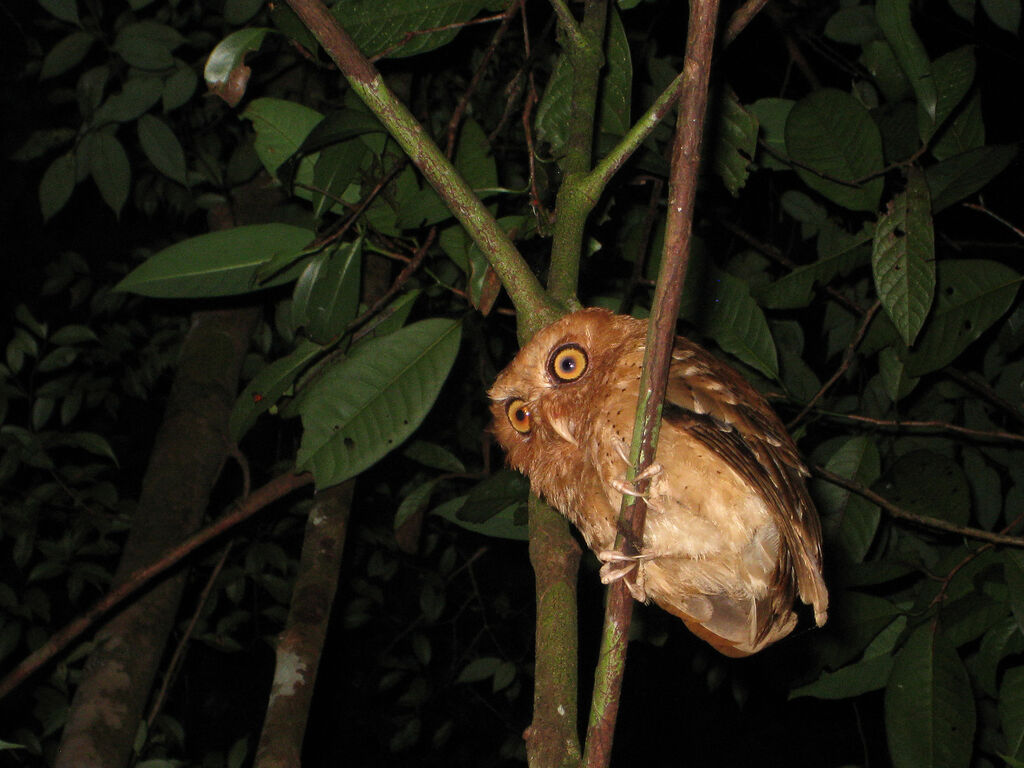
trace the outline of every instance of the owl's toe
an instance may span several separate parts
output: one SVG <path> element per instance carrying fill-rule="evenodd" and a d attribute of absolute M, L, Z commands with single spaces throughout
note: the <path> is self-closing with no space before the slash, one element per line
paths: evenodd
<path fill-rule="evenodd" d="M 635 571 L 635 578 L 624 581 L 632 597 L 641 602 L 647 602 L 648 598 L 644 585 L 645 579 L 643 564 L 648 557 L 644 555 L 627 555 L 620 551 L 614 550 L 606 550 L 596 554 L 603 564 L 599 572 L 601 582 L 606 585 L 623 578 Z"/>

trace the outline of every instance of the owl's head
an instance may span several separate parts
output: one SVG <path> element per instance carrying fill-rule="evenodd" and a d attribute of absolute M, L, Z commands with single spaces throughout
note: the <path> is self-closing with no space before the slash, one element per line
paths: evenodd
<path fill-rule="evenodd" d="M 532 461 L 541 452 L 550 458 L 561 450 L 578 450 L 582 431 L 593 408 L 594 398 L 610 384 L 609 378 L 615 375 L 614 362 L 626 345 L 632 347 L 643 342 L 645 324 L 641 321 L 614 314 L 604 309 L 592 308 L 569 314 L 538 332 L 499 375 L 488 393 L 494 418 L 493 432 L 507 453 L 511 466 L 529 473 Z"/>

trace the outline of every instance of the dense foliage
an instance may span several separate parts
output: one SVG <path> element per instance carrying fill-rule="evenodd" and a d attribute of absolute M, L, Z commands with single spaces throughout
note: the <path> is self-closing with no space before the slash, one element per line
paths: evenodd
<path fill-rule="evenodd" d="M 18 286 L 9 286 L 0 435 L 0 661 L 7 670 L 103 594 L 117 561 L 189 311 L 256 301 L 264 310 L 229 427 L 257 481 L 292 467 L 312 472 L 320 489 L 356 478 L 351 529 L 307 744 L 308 763 L 463 764 L 525 761 L 521 732 L 531 721 L 534 604 L 527 552 L 527 486 L 488 444 L 485 390 L 517 346 L 514 318 L 493 263 L 412 164 L 380 119 L 347 84 L 287 4 L 232 0 L 216 4 L 42 0 L 18 17 L 18 75 L 5 81 L 5 141 L 14 171 L 3 203 Z M 640 609 L 616 745 L 621 763 L 657 762 L 666 751 L 717 764 L 987 766 L 1024 765 L 1024 438 L 1024 304 L 1021 300 L 1020 127 L 1013 90 L 1022 73 L 1019 0 L 773 3 L 716 56 L 705 160 L 680 328 L 739 367 L 771 399 L 816 473 L 812 488 L 825 528 L 832 620 L 745 662 L 724 661 L 655 609 Z M 568 212 L 564 159 L 572 150 L 574 64 L 551 6 L 534 0 L 512 10 L 497 0 L 340 0 L 331 9 L 541 276 L 546 276 L 555 218 Z M 285 620 L 308 500 L 291 497 L 231 533 L 237 544 L 215 571 L 219 552 L 201 551 L 175 639 L 190 650 L 165 698 L 159 696 L 135 746 L 145 765 L 243 766 L 252 757 L 273 670 L 273 639 Z M 659 262 L 670 123 L 649 133 L 599 195 L 581 238 L 579 301 L 646 316 Z M 624 0 L 610 7 L 596 110 L 595 161 L 622 153 L 634 124 L 681 70 L 685 3 Z M 90 640 L 89 636 L 0 703 L 2 759 L 28 766 L 52 759 Z M 281 191 L 265 223 L 208 232 L 205 213 L 254 182 Z M 581 680 L 594 668 L 601 597 L 595 565 L 585 557 L 580 576 Z M 240 492 L 237 473 L 227 471 L 214 497 L 222 507 Z"/>

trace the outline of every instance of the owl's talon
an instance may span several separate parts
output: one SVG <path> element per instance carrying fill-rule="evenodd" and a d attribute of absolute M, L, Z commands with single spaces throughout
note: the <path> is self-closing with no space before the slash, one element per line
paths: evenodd
<path fill-rule="evenodd" d="M 608 550 L 597 553 L 598 558 L 603 564 L 599 572 L 600 581 L 606 585 L 623 578 L 636 570 L 636 575 L 633 580 L 626 580 L 625 583 L 632 597 L 641 602 L 647 602 L 648 598 L 644 585 L 645 578 L 643 562 L 652 557 L 645 555 L 627 555 L 620 551 L 614 550 Z"/>

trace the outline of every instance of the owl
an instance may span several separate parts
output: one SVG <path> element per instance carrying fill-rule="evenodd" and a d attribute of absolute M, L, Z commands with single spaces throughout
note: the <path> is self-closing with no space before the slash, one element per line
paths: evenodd
<path fill-rule="evenodd" d="M 648 323 L 600 309 L 586 309 L 566 316 L 537 333 L 498 377 L 490 391 L 494 435 L 506 451 L 509 464 L 529 477 L 531 488 L 568 518 L 603 562 L 602 580 L 608 582 L 635 568 L 628 585 L 635 598 L 652 601 L 683 620 L 688 628 L 723 654 L 735 657 L 751 655 L 791 633 L 797 621 L 793 608 L 796 597 L 813 608 L 816 624 L 821 626 L 827 618 L 828 594 L 823 580 L 820 524 L 802 478 L 808 474 L 789 435 L 766 401 L 736 371 L 694 343 L 678 336 L 673 351 L 655 465 L 651 468 L 645 534 L 637 556 L 629 558 L 613 549 L 622 494 L 631 492 L 626 474 Z"/>

